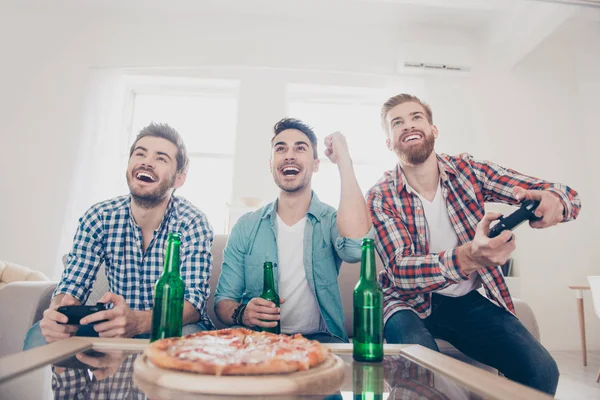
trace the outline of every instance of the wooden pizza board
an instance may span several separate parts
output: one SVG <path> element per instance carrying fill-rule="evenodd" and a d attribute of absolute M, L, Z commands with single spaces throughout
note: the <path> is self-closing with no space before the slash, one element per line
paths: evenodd
<path fill-rule="evenodd" d="M 137 358 L 134 364 L 134 380 L 140 381 L 143 390 L 144 383 L 170 390 L 205 394 L 224 395 L 270 395 L 293 394 L 329 394 L 338 390 L 343 382 L 344 378 L 344 361 L 338 356 L 330 352 L 329 357 L 321 364 L 307 371 L 302 371 L 286 374 L 257 375 L 245 376 L 240 375 L 230 376 L 215 376 L 160 368 L 152 363 L 144 354 Z"/>

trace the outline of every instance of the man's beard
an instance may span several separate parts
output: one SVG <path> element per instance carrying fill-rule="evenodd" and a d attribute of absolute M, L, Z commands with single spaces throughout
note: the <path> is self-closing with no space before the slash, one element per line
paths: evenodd
<path fill-rule="evenodd" d="M 401 142 L 397 142 L 394 147 L 394 151 L 398 156 L 401 162 L 406 163 L 413 165 L 418 165 L 424 163 L 429 157 L 433 151 L 435 143 L 435 138 L 433 134 L 427 135 L 423 134 L 424 142 L 418 146 L 411 146 L 411 148 L 405 149 L 401 147 L 402 143 Z"/>
<path fill-rule="evenodd" d="M 158 187 L 149 193 L 140 193 L 135 191 L 131 184 L 131 177 L 127 173 L 127 181 L 133 201 L 142 208 L 146 209 L 150 209 L 155 207 L 163 202 L 166 197 L 167 199 L 169 190 L 174 186 L 176 178 L 176 173 L 169 179 L 160 182 Z"/>
<path fill-rule="evenodd" d="M 305 187 L 310 184 L 310 179 L 311 171 L 302 171 L 299 173 L 305 172 L 306 174 L 302 179 L 293 186 L 286 186 L 286 183 L 282 182 L 279 177 L 279 169 L 273 173 L 274 180 L 277 186 L 282 190 L 288 193 L 293 193 L 299 191 Z"/>

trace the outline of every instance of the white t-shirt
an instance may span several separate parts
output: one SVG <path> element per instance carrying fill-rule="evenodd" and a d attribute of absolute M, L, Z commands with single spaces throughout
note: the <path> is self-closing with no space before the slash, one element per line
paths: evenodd
<path fill-rule="evenodd" d="M 304 266 L 304 236 L 305 226 L 307 221 L 305 217 L 293 226 L 286 225 L 277 214 L 278 281 L 279 285 L 279 296 L 285 299 L 285 303 L 280 306 L 281 324 L 281 332 L 286 334 L 297 333 L 309 334 L 321 331 L 321 313 L 313 291 L 309 287 Z"/>
<path fill-rule="evenodd" d="M 453 249 L 459 245 L 458 237 L 449 218 L 445 200 L 442 193 L 440 184 L 439 182 L 434 199 L 430 202 L 424 198 L 415 191 L 421 201 L 427 224 L 429 239 L 429 253 L 439 253 L 442 251 Z M 479 277 L 477 273 L 472 273 L 467 281 L 461 281 L 460 283 L 451 285 L 443 289 L 437 290 L 436 292 L 445 296 L 458 297 L 469 293 L 480 285 Z"/>

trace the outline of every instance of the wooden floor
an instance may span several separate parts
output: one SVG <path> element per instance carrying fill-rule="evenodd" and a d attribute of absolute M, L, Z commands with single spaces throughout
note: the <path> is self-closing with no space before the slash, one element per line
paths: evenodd
<path fill-rule="evenodd" d="M 600 383 L 595 382 L 598 371 L 600 368 L 600 351 L 588 352 L 588 365 L 583 367 L 581 352 L 575 351 L 555 351 L 551 353 L 558 365 L 561 374 L 556 395 L 556 399 L 565 400 L 590 400 L 595 399 L 600 400 Z"/>

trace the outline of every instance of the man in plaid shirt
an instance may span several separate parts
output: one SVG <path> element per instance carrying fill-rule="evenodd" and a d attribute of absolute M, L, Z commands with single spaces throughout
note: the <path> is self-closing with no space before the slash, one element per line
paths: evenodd
<path fill-rule="evenodd" d="M 180 273 L 186 285 L 183 315 L 184 334 L 214 328 L 206 312 L 206 303 L 210 289 L 208 283 L 212 266 L 211 247 L 213 240 L 213 231 L 204 214 L 186 200 L 173 195 L 174 190 L 184 185 L 189 160 L 182 139 L 174 129 L 165 124 L 152 124 L 141 130 L 131 148 L 126 176 L 131 195 L 108 200 L 91 207 L 80 220 L 72 249 L 67 258 L 66 266 L 49 308 L 44 312 L 42 320 L 31 328 L 25 340 L 25 349 L 73 336 L 128 337 L 148 337 L 151 330 L 154 284 L 162 273 L 166 241 L 170 232 L 179 232 L 182 236 Z M 60 306 L 85 304 L 97 272 L 104 262 L 109 289 L 98 301 L 114 305 L 111 309 L 92 314 L 82 319 L 80 325 L 66 325 L 67 317 L 56 310 Z M 88 325 L 103 320 L 95 325 Z"/>
<path fill-rule="evenodd" d="M 534 213 L 543 220 L 529 223 L 534 228 L 544 228 L 577 218 L 581 205 L 577 193 L 568 187 L 533 178 L 490 162 L 478 161 L 466 154 L 454 157 L 434 152 L 434 145 L 439 133 L 433 122 L 431 108 L 412 95 L 402 94 L 391 98 L 382 106 L 382 123 L 388 137 L 386 146 L 398 155 L 400 163 L 368 191 L 367 202 L 377 234 L 376 247 L 386 269 L 379 276 L 384 293 L 385 337 L 388 343 L 419 344 L 439 352 L 434 338 L 446 339 L 465 354 L 500 371 L 508 378 L 551 394 L 555 394 L 559 373 L 556 364 L 548 352 L 528 331 L 515 316 L 513 303 L 499 266 L 506 262 L 516 245 L 512 232 L 506 231 L 492 240 L 488 236 L 491 224 L 500 214 L 484 212 L 484 202 L 515 204 L 526 198 L 541 202 Z M 487 297 L 477 291 L 482 285 Z"/>

